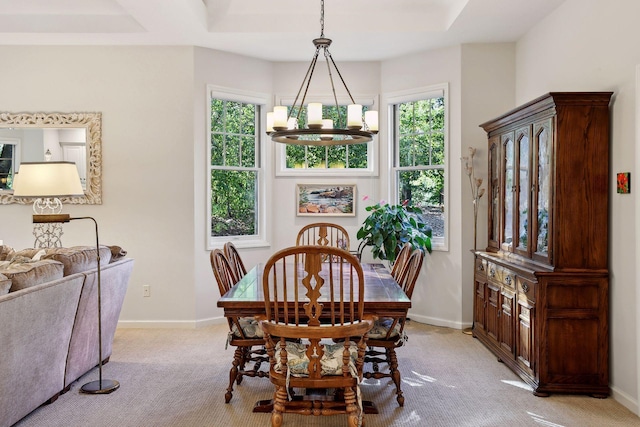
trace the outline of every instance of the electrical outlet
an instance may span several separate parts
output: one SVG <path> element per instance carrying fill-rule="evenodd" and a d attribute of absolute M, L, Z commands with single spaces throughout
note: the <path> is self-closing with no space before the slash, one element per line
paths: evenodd
<path fill-rule="evenodd" d="M 150 297 L 150 285 L 144 285 L 143 288 L 143 296 L 146 297 Z"/>

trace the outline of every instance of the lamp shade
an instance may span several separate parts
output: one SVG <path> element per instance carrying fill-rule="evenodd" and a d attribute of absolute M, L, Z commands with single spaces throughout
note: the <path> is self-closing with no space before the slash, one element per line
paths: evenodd
<path fill-rule="evenodd" d="M 32 197 L 47 198 L 79 196 L 85 195 L 75 163 L 71 162 L 24 162 L 20 164 L 19 173 L 15 174 L 14 185 L 14 197 Z"/>

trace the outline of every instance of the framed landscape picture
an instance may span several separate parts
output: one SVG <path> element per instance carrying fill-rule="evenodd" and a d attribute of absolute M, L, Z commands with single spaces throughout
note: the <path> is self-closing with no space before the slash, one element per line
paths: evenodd
<path fill-rule="evenodd" d="M 298 184 L 296 188 L 296 204 L 298 216 L 355 216 L 356 185 L 352 184 Z"/>

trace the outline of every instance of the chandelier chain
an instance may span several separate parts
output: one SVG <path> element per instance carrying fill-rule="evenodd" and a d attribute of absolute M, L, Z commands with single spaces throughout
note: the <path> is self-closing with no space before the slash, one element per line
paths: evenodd
<path fill-rule="evenodd" d="M 321 28 L 320 37 L 312 40 L 315 47 L 315 52 L 293 102 L 290 108 L 279 106 L 277 111 L 270 113 L 273 119 L 278 118 L 272 121 L 272 128 L 269 124 L 269 112 L 267 116 L 267 132 L 274 142 L 297 145 L 327 146 L 338 145 L 360 144 L 372 141 L 373 135 L 378 133 L 377 125 L 378 119 L 376 111 L 372 111 L 372 122 L 376 125 L 371 130 L 358 114 L 362 116 L 362 106 L 356 103 L 342 75 L 329 50 L 332 40 L 325 37 L 324 32 L 324 9 L 325 1 L 321 0 L 320 26 Z M 307 127 L 299 127 L 301 122 L 301 115 L 306 101 L 319 56 L 322 49 L 327 69 L 331 92 L 335 106 L 335 113 L 328 113 L 335 118 L 327 127 L 324 119 L 321 125 L 317 116 L 322 114 L 322 104 L 318 103 L 321 112 L 316 112 L 317 104 L 314 108 L 314 116 L 313 123 L 307 123 Z M 335 86 L 338 80 L 342 83 L 352 104 L 345 109 L 340 106 Z M 351 121 L 352 110 L 354 110 L 355 120 Z"/>
<path fill-rule="evenodd" d="M 324 38 L 324 0 L 321 0 L 321 10 L 320 19 L 321 29 L 321 33 L 320 37 L 323 38 Z"/>

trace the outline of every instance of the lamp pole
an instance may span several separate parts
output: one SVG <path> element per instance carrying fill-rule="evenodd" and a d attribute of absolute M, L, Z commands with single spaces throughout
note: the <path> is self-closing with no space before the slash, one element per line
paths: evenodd
<path fill-rule="evenodd" d="M 120 385 L 118 381 L 106 379 L 103 379 L 102 370 L 102 349 L 101 298 L 101 266 L 98 225 L 97 222 L 93 217 L 71 217 L 67 214 L 47 214 L 43 215 L 33 215 L 33 223 L 69 222 L 75 220 L 89 219 L 93 221 L 95 225 L 97 260 L 97 281 L 98 303 L 98 358 L 99 380 L 86 383 L 81 387 L 80 391 L 89 394 L 108 394 L 118 389 Z"/>

